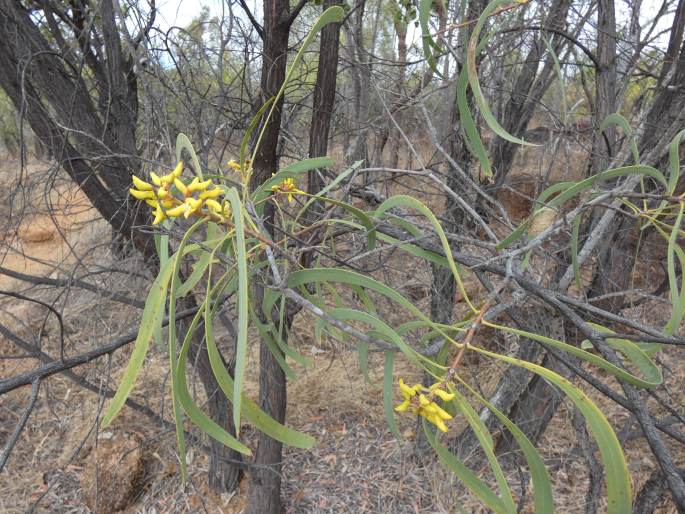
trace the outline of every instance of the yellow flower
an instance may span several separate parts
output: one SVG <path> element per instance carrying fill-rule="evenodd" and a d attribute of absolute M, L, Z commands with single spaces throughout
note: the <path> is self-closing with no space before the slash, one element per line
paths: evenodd
<path fill-rule="evenodd" d="M 174 183 L 177 189 L 185 196 L 187 196 L 189 192 L 187 187 L 180 179 L 176 178 L 175 180 L 174 178 Z"/>
<path fill-rule="evenodd" d="M 279 184 L 275 185 L 271 187 L 272 192 L 277 193 L 286 194 L 289 203 L 292 203 L 294 195 L 299 194 L 307 194 L 301 190 L 296 188 L 294 178 L 286 178 Z"/>
<path fill-rule="evenodd" d="M 422 387 L 419 383 L 411 387 L 407 386 L 401 377 L 399 381 L 399 386 L 402 393 L 406 400 L 416 395 L 417 391 L 421 389 Z"/>
<path fill-rule="evenodd" d="M 154 187 L 150 184 L 142 180 L 138 177 L 134 175 L 132 175 L 132 180 L 134 185 L 138 190 L 143 191 L 152 191 Z"/>
<path fill-rule="evenodd" d="M 228 167 L 229 167 L 236 171 L 240 171 L 241 170 L 241 166 L 238 162 L 233 159 L 232 159 L 227 163 Z"/>
<path fill-rule="evenodd" d="M 202 200 L 196 199 L 191 197 L 187 197 L 182 205 L 184 207 L 184 211 L 183 216 L 187 219 L 192 215 L 199 211 L 202 206 Z"/>
<path fill-rule="evenodd" d="M 223 208 L 221 204 L 215 200 L 213 199 L 206 199 L 205 202 L 206 205 L 210 211 L 211 212 L 215 214 L 219 214 L 222 212 Z"/>
<path fill-rule="evenodd" d="M 163 210 L 158 206 L 154 213 L 155 217 L 152 223 L 154 225 L 156 225 L 162 222 L 166 217 Z"/>
<path fill-rule="evenodd" d="M 130 189 L 129 191 L 131 195 L 135 198 L 139 200 L 145 200 L 154 199 L 155 195 L 154 191 L 149 190 L 141 191 L 134 189 Z"/>
<path fill-rule="evenodd" d="M 447 392 L 441 389 L 443 382 L 438 382 L 427 388 L 420 384 L 409 386 L 400 378 L 399 385 L 404 401 L 395 407 L 396 412 L 407 412 L 411 406 L 413 414 L 421 416 L 434 425 L 440 430 L 444 432 L 449 431 L 445 422 L 453 417 L 432 399 L 436 396 L 444 401 L 449 401 L 455 398 L 455 394 Z"/>
<path fill-rule="evenodd" d="M 151 171 L 150 175 L 152 182 L 154 185 L 159 187 L 162 186 L 162 182 L 161 179 L 156 173 L 152 172 Z"/>
<path fill-rule="evenodd" d="M 169 217 L 178 217 L 184 215 L 187 210 L 185 204 L 181 204 L 166 211 L 166 215 Z"/>
<path fill-rule="evenodd" d="M 187 187 L 188 192 L 203 191 L 209 187 L 212 183 L 212 181 L 208 180 L 201 182 L 199 178 L 195 177 Z"/>
<path fill-rule="evenodd" d="M 168 210 L 176 205 L 176 203 L 174 199 L 166 199 L 160 202 L 163 207 L 163 208 Z M 145 200 L 147 204 L 154 208 L 156 208 L 160 203 L 157 199 L 152 200 L 148 199 L 149 200 Z"/>
<path fill-rule="evenodd" d="M 430 386 L 429 391 L 436 395 L 445 402 L 450 401 L 455 398 L 455 394 L 446 392 L 441 389 L 442 383 L 438 382 Z"/>
<path fill-rule="evenodd" d="M 224 191 L 220 188 L 216 187 L 214 189 L 208 190 L 203 191 L 199 196 L 200 199 L 214 199 L 221 195 Z"/>
<path fill-rule="evenodd" d="M 394 410 L 398 412 L 406 412 L 409 408 L 411 405 L 411 400 L 409 399 L 405 399 L 402 403 L 396 406 Z"/>

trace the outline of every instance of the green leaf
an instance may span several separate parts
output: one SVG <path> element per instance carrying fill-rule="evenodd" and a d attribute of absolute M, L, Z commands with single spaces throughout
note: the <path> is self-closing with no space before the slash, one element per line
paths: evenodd
<path fill-rule="evenodd" d="M 668 195 L 673 195 L 680 175 L 680 167 L 679 148 L 685 134 L 685 130 L 681 130 L 674 138 L 669 147 L 669 176 L 667 190 Z"/>
<path fill-rule="evenodd" d="M 286 74 L 283 84 L 274 98 L 268 114 L 262 125 L 262 128 L 252 152 L 253 158 L 257 154 L 263 135 L 280 98 L 283 94 L 288 84 L 295 69 L 299 64 L 306 49 L 312 42 L 318 33 L 325 25 L 342 21 L 344 17 L 345 13 L 342 7 L 338 6 L 332 6 L 325 10 L 317 20 L 305 39 L 302 44 Z M 242 159 L 242 150 L 241 152 L 241 161 Z"/>
<path fill-rule="evenodd" d="M 192 289 L 201 279 L 204 275 L 212 259 L 212 253 L 206 249 L 212 249 L 223 242 L 225 238 L 216 238 L 217 234 L 217 224 L 209 221 L 207 229 L 207 240 L 203 244 L 209 248 L 203 249 L 199 260 L 193 265 L 193 270 L 189 277 L 179 286 L 176 293 L 177 298 L 181 298 L 188 294 Z"/>
<path fill-rule="evenodd" d="M 509 487 L 501 467 L 494 452 L 494 443 L 492 437 L 485 424 L 466 399 L 456 388 L 450 388 L 450 391 L 454 393 L 455 397 L 452 403 L 456 407 L 457 411 L 463 413 L 466 418 L 469 425 L 476 436 L 492 470 L 502 495 L 501 499 L 507 513 L 516 514 L 516 507 Z"/>
<path fill-rule="evenodd" d="M 468 147 L 470 152 L 477 158 L 480 164 L 483 175 L 490 178 L 493 174 L 487 151 L 483 143 L 470 110 L 467 97 L 468 81 L 467 69 L 464 67 L 460 72 L 458 80 L 457 95 L 457 104 L 459 111 L 459 118 L 461 127 L 464 132 L 466 139 L 469 143 Z"/>
<path fill-rule="evenodd" d="M 572 231 L 570 245 L 571 257 L 573 270 L 576 284 L 579 289 L 582 289 L 582 280 L 580 272 L 580 268 L 578 258 L 578 245 L 580 224 L 582 217 L 579 215 L 574 218 L 572 225 Z"/>
<path fill-rule="evenodd" d="M 621 127 L 625 135 L 630 141 L 630 147 L 635 164 L 639 164 L 640 160 L 639 151 L 629 123 L 620 113 L 614 113 L 607 116 L 600 126 L 600 132 L 604 132 L 608 126 L 613 124 Z"/>
<path fill-rule="evenodd" d="M 666 327 L 667 334 L 670 335 L 678 329 L 685 313 L 685 297 L 681 294 L 676 273 L 675 262 L 676 248 L 680 249 L 677 243 L 678 235 L 682 222 L 685 206 L 684 202 L 680 202 L 678 214 L 669 238 L 667 250 L 667 271 L 671 296 L 672 311 L 670 319 Z M 683 284 L 685 285 L 685 268 L 681 268 Z"/>
<path fill-rule="evenodd" d="M 123 406 L 131 391 L 145 359 L 154 330 L 164 316 L 164 308 L 166 301 L 166 296 L 173 270 L 178 254 L 168 260 L 151 286 L 144 308 L 139 330 L 130 359 L 115 395 L 110 404 L 103 418 L 101 425 L 103 429 L 109 426 Z"/>
<path fill-rule="evenodd" d="M 432 211 L 417 199 L 406 195 L 396 195 L 386 200 L 376 209 L 375 214 L 379 218 L 388 210 L 398 207 L 407 207 L 418 211 L 427 218 L 433 227 L 441 242 L 445 256 L 457 284 L 459 290 L 466 303 L 473 312 L 477 310 L 471 302 L 467 294 L 456 263 L 453 257 L 451 247 L 442 227 Z"/>
<path fill-rule="evenodd" d="M 251 400 L 244 394 L 241 403 L 241 414 L 259 430 L 273 439 L 277 440 L 289 446 L 304 449 L 310 449 L 315 443 L 315 438 L 297 431 L 278 422 L 264 412 Z M 205 322 L 205 334 L 209 358 L 213 373 L 226 398 L 233 403 L 235 394 L 234 382 L 225 366 L 215 340 L 213 323 Z M 228 291 L 235 290 L 237 283 L 236 277 L 232 276 L 226 288 Z"/>
<path fill-rule="evenodd" d="M 182 154 L 183 150 L 186 150 L 190 156 L 193 170 L 198 177 L 202 180 L 203 178 L 203 174 L 195 151 L 188 137 L 184 133 L 179 133 L 176 142 L 176 158 L 177 162 L 182 161 Z"/>
<path fill-rule="evenodd" d="M 510 134 L 501 126 L 492 113 L 481 89 L 478 77 L 476 62 L 480 35 L 485 23 L 489 17 L 496 9 L 502 5 L 511 3 L 511 0 L 493 0 L 486 8 L 479 18 L 472 32 L 467 52 L 467 70 L 469 82 L 473 94 L 474 100 L 480 111 L 483 118 L 492 131 L 501 137 L 513 143 L 531 146 L 539 146 L 527 142 Z"/>
<path fill-rule="evenodd" d="M 660 379 L 656 377 L 653 370 L 647 365 L 642 364 L 640 370 L 648 377 L 647 380 L 637 377 L 627 371 L 612 364 L 601 357 L 574 346 L 555 339 L 538 334 L 506 326 L 496 324 L 489 322 L 484 322 L 485 325 L 495 329 L 525 337 L 539 342 L 547 346 L 562 350 L 563 351 L 596 366 L 623 381 L 642 388 L 653 388 L 661 383 Z"/>
<path fill-rule="evenodd" d="M 300 219 L 304 213 L 310 206 L 313 202 L 322 197 L 327 193 L 332 190 L 346 178 L 362 165 L 363 160 L 359 160 L 338 174 L 337 177 L 322 189 L 310 197 L 296 216 L 296 220 Z"/>
<path fill-rule="evenodd" d="M 420 0 L 419 5 L 419 23 L 422 34 L 422 40 L 423 52 L 429 66 L 434 73 L 441 77 L 442 75 L 437 68 L 437 61 L 433 52 L 433 50 L 441 51 L 440 47 L 436 44 L 431 35 L 429 23 L 433 2 L 436 1 L 440 2 L 442 0 Z"/>
<path fill-rule="evenodd" d="M 649 384 L 649 387 L 655 387 L 663 383 L 663 377 L 660 368 L 649 358 L 648 354 L 635 343 L 627 339 L 613 338 L 606 338 L 605 341 L 608 345 L 619 352 L 630 362 L 639 369 L 645 378 L 644 383 Z M 607 334 L 612 334 L 616 332 L 596 323 L 586 322 L 597 331 Z M 581 349 L 584 344 L 581 343 Z"/>
<path fill-rule="evenodd" d="M 234 246 L 238 272 L 238 300 L 237 304 L 238 316 L 238 329 L 236 345 L 235 380 L 235 394 L 233 404 L 233 419 L 236 429 L 236 434 L 239 434 L 241 401 L 246 365 L 249 312 L 249 301 L 248 297 L 250 284 L 248 280 L 247 263 L 247 256 L 245 246 L 245 239 L 243 215 L 243 209 L 238 192 L 235 188 L 231 188 L 226 195 L 231 205 L 235 230 L 235 242 Z"/>
<path fill-rule="evenodd" d="M 435 451 L 442 464 L 456 475 L 484 504 L 486 506 L 497 514 L 509 514 L 510 512 L 502 500 L 490 488 L 447 449 L 438 442 L 436 436 L 429 427 L 427 421 L 422 420 L 422 425 L 427 439 Z"/>
<path fill-rule="evenodd" d="M 197 425 L 203 432 L 226 446 L 231 448 L 245 455 L 251 455 L 250 449 L 244 445 L 205 414 L 195 403 L 189 393 L 185 375 L 185 366 L 189 349 L 192 339 L 192 335 L 203 312 L 199 310 L 189 328 L 182 346 L 174 373 L 178 388 L 178 394 L 179 402 L 191 421 Z"/>
<path fill-rule="evenodd" d="M 608 503 L 607 510 L 608 514 L 623 514 L 632 512 L 630 476 L 622 449 L 616 436 L 611 426 L 600 409 L 593 403 L 587 395 L 564 378 L 554 372 L 543 367 L 526 361 L 488 351 L 478 347 L 471 347 L 474 351 L 501 361 L 527 369 L 535 373 L 556 386 L 575 404 L 584 417 L 599 449 L 605 471 Z"/>
<path fill-rule="evenodd" d="M 533 484 L 533 494 L 536 514 L 554 514 L 553 494 L 549 474 L 541 457 L 535 448 L 527 437 L 516 424 L 483 397 L 474 389 L 458 377 L 457 378 L 472 395 L 482 404 L 495 414 L 500 421 L 512 435 L 521 449 L 526 459 Z"/>

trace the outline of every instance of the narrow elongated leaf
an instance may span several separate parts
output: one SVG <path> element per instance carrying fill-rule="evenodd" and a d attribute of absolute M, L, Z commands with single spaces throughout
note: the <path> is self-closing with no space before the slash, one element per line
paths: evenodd
<path fill-rule="evenodd" d="M 268 114 L 262 125 L 262 128 L 252 152 L 253 158 L 259 149 L 262 138 L 275 108 L 289 83 L 295 69 L 299 64 L 305 51 L 322 28 L 330 23 L 342 22 L 345 13 L 342 7 L 338 6 L 332 6 L 325 10 L 317 20 L 303 42 L 286 74 L 284 81 L 274 99 Z"/>
<path fill-rule="evenodd" d="M 586 395 L 567 380 L 556 373 L 541 366 L 522 360 L 488 351 L 478 347 L 471 347 L 474 351 L 501 361 L 530 370 L 556 386 L 575 404 L 584 417 L 599 449 L 605 471 L 608 503 L 607 508 L 608 514 L 624 514 L 632 511 L 630 478 L 622 449 L 613 429 L 599 408 Z"/>
<path fill-rule="evenodd" d="M 510 514 L 516 514 L 516 507 L 511 492 L 501 467 L 494 452 L 494 443 L 492 437 L 485 424 L 480 417 L 471 406 L 463 395 L 456 388 L 450 388 L 450 391 L 454 393 L 455 397 L 451 404 L 455 406 L 457 411 L 464 414 L 474 434 L 475 434 L 495 476 L 501 494 L 500 498 L 506 510 Z"/>
<path fill-rule="evenodd" d="M 508 430 L 512 435 L 521 449 L 527 462 L 533 485 L 533 491 L 535 510 L 536 514 L 554 514 L 553 494 L 549 474 L 543 460 L 533 445 L 527 437 L 516 424 L 483 397 L 472 387 L 462 380 L 457 375 L 457 378 L 461 383 L 471 394 L 475 398 L 492 412 Z"/>
<path fill-rule="evenodd" d="M 377 217 L 381 217 L 386 211 L 396 207 L 408 207 L 416 210 L 426 217 L 433 227 L 440 240 L 447 260 L 460 292 L 466 303 L 472 311 L 476 312 L 478 310 L 472 304 L 466 291 L 459 271 L 456 263 L 453 257 L 451 247 L 442 227 L 432 211 L 417 199 L 406 195 L 396 195 L 386 200 L 376 209 L 375 213 Z"/>
<path fill-rule="evenodd" d="M 469 43 L 467 54 L 467 70 L 469 83 L 473 94 L 474 100 L 483 118 L 492 131 L 504 139 L 516 144 L 532 146 L 537 146 L 512 135 L 503 128 L 494 116 L 482 91 L 478 77 L 476 62 L 477 58 L 477 51 L 479 44 L 480 35 L 485 23 L 491 14 L 499 7 L 505 4 L 511 4 L 510 0 L 493 0 L 486 8 L 479 18 L 473 30 Z"/>
<path fill-rule="evenodd" d="M 456 475 L 489 509 L 498 514 L 509 514 L 509 511 L 502 500 L 479 478 L 470 470 L 446 448 L 439 443 L 435 434 L 429 427 L 427 422 L 424 419 L 422 424 L 425 436 L 435 451 L 441 463 Z"/>
<path fill-rule="evenodd" d="M 235 240 L 234 247 L 236 254 L 238 277 L 238 300 L 237 304 L 238 318 L 238 325 L 235 355 L 235 371 L 233 409 L 233 420 L 236 430 L 236 434 L 239 435 L 240 417 L 242 397 L 242 391 L 246 366 L 247 346 L 249 315 L 249 287 L 247 267 L 247 256 L 245 246 L 245 239 L 243 215 L 243 207 L 238 193 L 235 188 L 231 188 L 226 196 L 231 205 L 235 230 Z"/>
<path fill-rule="evenodd" d="M 115 416 L 119 413 L 130 393 L 146 357 L 150 342 L 156 326 L 160 323 L 164 315 L 164 306 L 173 269 L 176 261 L 176 257 L 168 260 L 151 286 L 143 312 L 140 327 L 130 359 L 116 393 L 109 406 L 103 418 L 101 425 L 103 429 L 110 425 Z"/>
<path fill-rule="evenodd" d="M 626 138 L 630 139 L 630 147 L 635 164 L 639 164 L 640 160 L 639 151 L 631 128 L 627 120 L 620 113 L 614 113 L 607 116 L 600 126 L 600 131 L 604 132 L 610 124 L 616 125 L 620 126 L 624 133 Z"/>
<path fill-rule="evenodd" d="M 423 52 L 427 62 L 433 73 L 441 77 L 442 76 L 437 67 L 437 61 L 434 54 L 434 50 L 440 51 L 439 47 L 435 42 L 431 34 L 429 22 L 432 8 L 435 0 L 419 0 L 419 23 L 422 34 L 422 42 Z M 442 0 L 436 0 L 439 2 Z"/>
<path fill-rule="evenodd" d="M 186 150 L 190 157 L 192 166 L 195 173 L 202 181 L 203 177 L 203 173 L 196 154 L 191 142 L 185 134 L 179 132 L 176 142 L 176 158 L 177 162 L 182 160 L 183 150 Z"/>
<path fill-rule="evenodd" d="M 501 331 L 516 334 L 537 341 L 543 344 L 566 352 L 606 371 L 621 380 L 641 388 L 652 388 L 660 384 L 660 381 L 649 367 L 643 364 L 640 370 L 645 372 L 648 378 L 647 380 L 637 377 L 629 372 L 610 363 L 601 357 L 574 346 L 552 338 L 547 337 L 542 335 L 484 321 L 483 324 Z"/>
<path fill-rule="evenodd" d="M 459 117 L 460 125 L 469 144 L 468 147 L 472 154 L 478 159 L 483 175 L 490 178 L 493 174 L 487 151 L 483 143 L 474 119 L 471 114 L 467 96 L 468 82 L 468 77 L 467 70 L 464 66 L 460 72 L 458 80 L 457 95 L 457 104 L 459 111 Z"/>

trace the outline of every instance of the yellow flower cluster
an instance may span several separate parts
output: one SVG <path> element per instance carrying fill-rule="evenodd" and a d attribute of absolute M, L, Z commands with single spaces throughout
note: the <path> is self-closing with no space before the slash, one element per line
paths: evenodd
<path fill-rule="evenodd" d="M 171 173 L 160 177 L 152 171 L 151 175 L 151 183 L 146 182 L 134 175 L 132 179 L 135 188 L 130 189 L 130 194 L 138 200 L 142 200 L 155 209 L 153 226 L 168 218 L 198 216 L 209 215 L 223 222 L 230 214 L 230 204 L 225 200 L 221 201 L 217 200 L 224 192 L 210 180 L 202 181 L 197 177 L 193 178 L 191 182 L 186 184 L 180 179 L 185 165 L 182 160 Z"/>
<path fill-rule="evenodd" d="M 283 194 L 287 195 L 288 202 L 291 203 L 293 202 L 293 196 L 297 194 L 306 194 L 305 192 L 297 188 L 296 189 L 294 178 L 285 178 L 282 182 L 271 187 L 272 192 L 279 194 Z"/>
<path fill-rule="evenodd" d="M 422 416 L 443 432 L 447 432 L 448 428 L 445 422 L 453 417 L 443 409 L 434 401 L 435 396 L 445 401 L 449 401 L 455 398 L 455 394 L 446 392 L 442 388 L 443 382 L 436 383 L 427 388 L 419 383 L 412 386 L 407 386 L 401 378 L 399 384 L 400 390 L 403 396 L 404 400 L 401 404 L 395 407 L 396 412 L 407 412 L 411 406 L 413 414 Z"/>

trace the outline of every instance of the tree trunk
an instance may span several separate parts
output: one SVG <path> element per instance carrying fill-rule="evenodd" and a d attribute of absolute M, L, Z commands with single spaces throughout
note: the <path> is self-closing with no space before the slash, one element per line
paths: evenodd
<path fill-rule="evenodd" d="M 290 28 L 290 9 L 288 0 L 265 0 L 263 5 L 264 13 L 264 30 L 261 81 L 261 90 L 264 98 L 270 98 L 276 95 L 284 81 L 286 72 L 288 40 Z M 282 514 L 281 495 L 282 443 L 260 432 L 250 480 L 249 499 L 247 514 Z M 262 341 L 260 348 L 260 387 L 259 396 L 261 409 L 281 424 L 285 421 L 287 398 L 285 374 L 266 343 Z M 276 103 L 271 119 L 267 121 L 260 147 L 256 151 L 253 167 L 252 184 L 253 189 L 268 179 L 278 166 L 277 151 L 282 114 L 283 96 Z M 268 231 L 273 235 L 275 221 L 273 204 L 268 203 L 265 210 L 265 224 Z M 264 292 L 262 284 L 254 284 L 256 302 L 258 306 Z M 260 312 L 260 316 L 265 320 L 266 314 Z"/>
<path fill-rule="evenodd" d="M 332 23 L 325 26 L 321 32 L 321 38 L 318 67 L 313 99 L 313 110 L 309 136 L 309 149 L 308 153 L 310 158 L 325 156 L 328 150 L 328 142 L 336 90 L 339 45 L 340 23 Z M 309 170 L 308 175 L 308 193 L 315 194 L 323 188 L 324 178 L 319 170 Z M 322 8 L 324 12 L 328 8 L 339 4 L 339 0 L 324 0 Z"/>
<path fill-rule="evenodd" d="M 617 74 L 616 51 L 616 28 L 614 0 L 599 0 L 598 4 L 597 25 L 597 55 L 598 65 L 596 69 L 595 88 L 595 108 L 594 119 L 595 131 L 593 135 L 591 162 L 591 173 L 595 174 L 608 168 L 612 155 L 615 151 L 616 132 L 614 127 L 610 126 L 603 132 L 599 132 L 600 125 L 607 116 L 616 111 L 616 84 Z"/>
<path fill-rule="evenodd" d="M 534 40 L 528 52 L 523 60 L 523 65 L 513 81 L 513 88 L 510 96 L 503 110 L 501 122 L 504 128 L 513 135 L 520 137 L 526 129 L 546 91 L 551 83 L 554 71 L 554 62 L 548 54 L 544 60 L 544 64 L 539 72 L 540 63 L 548 52 L 541 36 L 537 35 Z M 499 188 L 504 182 L 509 171 L 519 145 L 497 137 L 491 146 L 492 164 L 494 172 L 494 189 Z M 566 28 L 566 21 L 571 3 L 570 0 L 554 0 L 544 21 L 543 26 L 545 30 L 553 29 L 562 30 Z M 550 44 L 557 54 L 567 41 L 557 34 L 552 34 L 550 38 Z"/>

